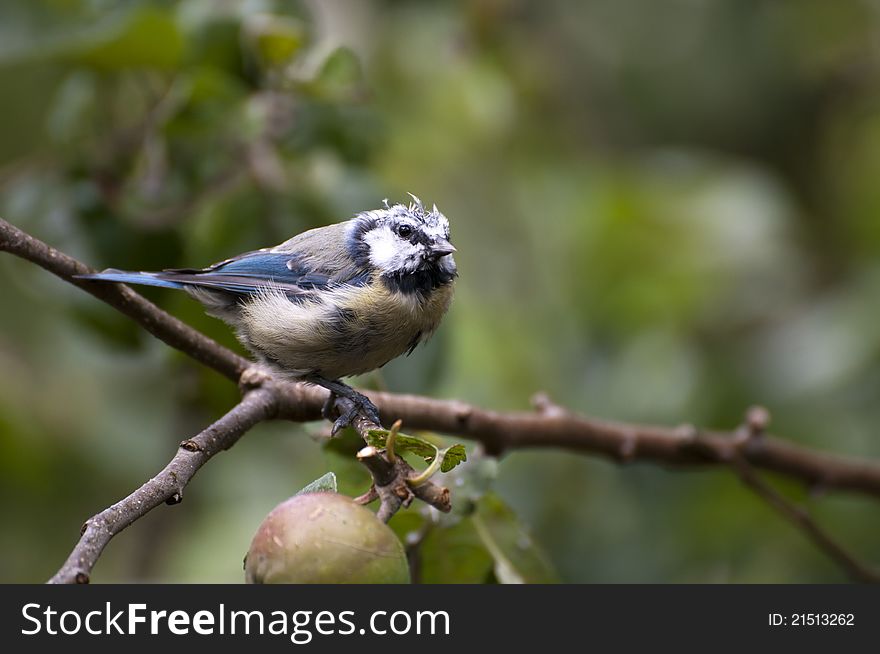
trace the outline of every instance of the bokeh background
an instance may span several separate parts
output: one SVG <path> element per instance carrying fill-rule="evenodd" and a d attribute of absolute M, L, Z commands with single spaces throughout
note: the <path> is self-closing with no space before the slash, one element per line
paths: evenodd
<path fill-rule="evenodd" d="M 774 431 L 806 445 L 862 457 L 880 457 L 880 49 L 880 3 L 875 0 L 644 0 L 413 2 L 346 0 L 185 0 L 174 2 L 99 0 L 4 0 L 0 13 L 0 216 L 93 266 L 144 269 L 203 265 L 415 192 L 450 216 L 461 274 L 454 308 L 432 344 L 360 383 L 520 410 L 537 390 L 574 409 L 606 418 L 733 428 L 753 402 L 771 409 Z M 235 386 L 156 341 L 111 309 L 32 265 L 3 254 L 0 270 L 0 582 L 42 581 L 62 563 L 84 519 L 129 492 L 163 466 L 181 441 L 224 413 L 237 399 Z M 555 451 L 514 453 L 494 465 L 469 446 L 482 487 L 492 486 L 495 514 L 517 519 L 515 547 L 542 551 L 539 578 L 578 582 L 829 582 L 845 580 L 840 571 L 725 471 L 669 471 L 643 463 L 625 466 Z M 363 492 L 367 477 L 349 460 L 321 446 L 322 425 L 263 424 L 200 471 L 179 507 L 158 509 L 113 541 L 95 571 L 94 581 L 241 581 L 241 559 L 257 526 L 271 507 L 329 469 L 336 471 L 346 492 Z M 510 580 L 467 519 L 437 527 L 423 544 L 423 581 Z M 773 479 L 861 557 L 877 562 L 880 539 L 877 503 L 845 494 L 822 495 Z M 238 348 L 227 329 L 181 293 L 146 288 L 147 297 L 225 344 Z M 413 511 L 392 520 L 401 534 L 417 531 L 434 518 Z"/>

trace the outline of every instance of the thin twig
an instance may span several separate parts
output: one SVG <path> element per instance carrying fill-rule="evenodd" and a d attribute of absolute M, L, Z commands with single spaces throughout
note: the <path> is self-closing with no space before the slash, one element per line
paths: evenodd
<path fill-rule="evenodd" d="M 417 473 L 403 458 L 397 457 L 393 463 L 388 461 L 381 451 L 372 446 L 367 446 L 358 453 L 357 457 L 370 471 L 374 481 L 373 488 L 381 504 L 376 515 L 386 523 L 401 508 L 409 506 L 415 497 L 443 512 L 449 512 L 452 507 L 449 489 L 428 481 L 414 488 L 407 481 Z"/>
<path fill-rule="evenodd" d="M 181 443 L 176 454 L 163 470 L 127 497 L 92 517 L 84 524 L 81 537 L 66 561 L 48 583 L 88 583 L 93 568 L 105 547 L 113 537 L 154 508 L 164 503 L 175 504 L 182 500 L 184 489 L 199 469 L 216 454 L 230 447 L 249 429 L 259 422 L 273 417 L 277 409 L 277 394 L 270 386 L 254 388 L 245 392 L 241 402 L 220 419 L 199 434 Z"/>
<path fill-rule="evenodd" d="M 734 441 L 735 449 L 729 462 L 731 467 L 743 484 L 773 508 L 776 512 L 802 532 L 823 552 L 840 566 L 854 581 L 866 583 L 880 583 L 880 572 L 861 562 L 840 544 L 812 518 L 806 507 L 796 505 L 786 498 L 758 474 L 742 453 L 747 448 L 764 438 L 770 421 L 770 414 L 765 408 L 757 406 L 749 409 L 746 414 L 745 421 L 737 431 Z"/>
<path fill-rule="evenodd" d="M 0 218 L 0 251 L 6 251 L 30 261 L 107 303 L 134 320 L 152 334 L 172 347 L 181 351 L 236 382 L 242 372 L 251 365 L 249 361 L 226 348 L 160 309 L 125 285 L 100 283 L 76 278 L 75 276 L 95 272 L 92 268 L 27 234 Z"/>
<path fill-rule="evenodd" d="M 748 462 L 741 455 L 736 455 L 730 460 L 731 467 L 743 483 L 771 506 L 780 515 L 800 530 L 824 553 L 846 571 L 853 580 L 866 583 L 880 583 L 880 573 L 860 562 L 827 532 L 815 522 L 805 508 L 794 505 L 759 476 Z"/>
<path fill-rule="evenodd" d="M 370 490 L 358 499 L 367 504 L 367 497 L 381 501 L 376 515 L 384 522 L 388 522 L 398 510 L 409 506 L 416 497 L 443 512 L 448 512 L 452 509 L 449 489 L 427 481 L 415 489 L 408 481 L 416 475 L 414 469 L 400 456 L 389 457 L 389 450 L 382 451 L 368 445 L 358 453 L 357 458 L 370 472 L 373 482 Z M 365 442 L 370 431 L 383 428 L 364 414 L 359 414 L 353 422 L 353 427 Z M 338 412 L 345 413 L 350 409 L 349 400 L 342 398 L 338 398 L 336 408 Z M 398 420 L 393 424 L 392 431 L 395 435 L 402 423 Z"/>

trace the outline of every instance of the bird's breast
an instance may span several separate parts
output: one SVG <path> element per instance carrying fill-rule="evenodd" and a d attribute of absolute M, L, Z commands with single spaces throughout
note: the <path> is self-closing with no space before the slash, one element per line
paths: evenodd
<path fill-rule="evenodd" d="M 432 334 L 438 327 L 451 302 L 452 294 L 452 285 L 443 287 L 426 296 L 390 290 L 383 284 L 373 284 L 360 291 L 351 295 L 337 305 L 343 316 L 339 323 L 340 335 L 338 351 L 363 356 L 363 362 L 357 366 L 359 371 L 346 374 L 359 374 L 379 367 L 413 348 Z"/>
<path fill-rule="evenodd" d="M 445 285 L 426 295 L 407 293 L 392 290 L 378 280 L 363 286 L 342 286 L 301 302 L 293 302 L 281 293 L 267 293 L 257 297 L 242 308 L 241 320 L 242 340 L 260 354 L 293 376 L 316 374 L 332 379 L 364 373 L 379 367 L 414 347 L 433 333 L 450 305 L 453 293 L 452 283 Z"/>

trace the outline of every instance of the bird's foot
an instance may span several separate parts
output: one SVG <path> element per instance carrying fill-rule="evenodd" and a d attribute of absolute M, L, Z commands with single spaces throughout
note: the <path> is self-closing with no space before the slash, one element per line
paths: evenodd
<path fill-rule="evenodd" d="M 338 380 L 330 380 L 316 376 L 307 380 L 328 389 L 330 393 L 322 408 L 322 416 L 328 420 L 333 420 L 338 411 L 338 415 L 333 424 L 331 435 L 335 435 L 342 429 L 352 425 L 357 416 L 362 416 L 381 427 L 378 409 L 367 397 Z M 338 402 L 341 398 L 345 402 Z"/>
<path fill-rule="evenodd" d="M 353 423 L 358 416 L 363 416 L 381 427 L 381 423 L 378 409 L 368 398 L 361 394 L 353 391 L 353 395 L 348 395 L 343 398 L 347 400 L 348 408 L 338 416 L 334 423 L 331 431 L 331 435 L 336 435 L 340 430 L 353 425 Z M 331 393 L 332 406 L 335 405 L 336 398 Z"/>

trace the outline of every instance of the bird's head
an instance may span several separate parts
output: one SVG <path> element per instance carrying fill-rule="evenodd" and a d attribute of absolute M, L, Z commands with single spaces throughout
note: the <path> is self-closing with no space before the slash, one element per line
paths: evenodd
<path fill-rule="evenodd" d="M 413 202 L 408 205 L 401 204 L 389 205 L 386 200 L 384 208 L 360 213 L 353 219 L 349 234 L 351 251 L 358 263 L 375 269 L 386 277 L 400 279 L 408 276 L 427 277 L 445 283 L 456 275 L 456 267 L 452 254 L 457 249 L 449 242 L 449 221 L 435 206 L 428 211 L 416 196 L 411 195 Z"/>

